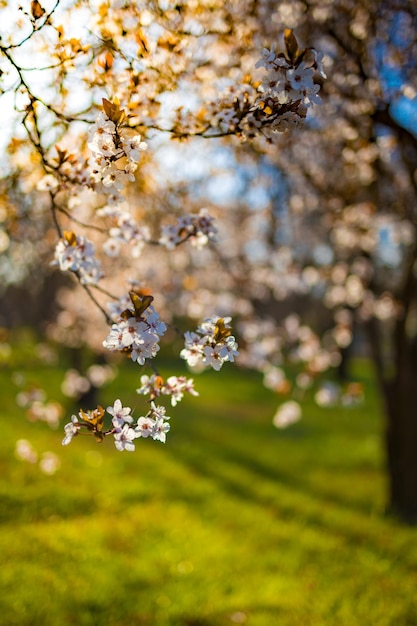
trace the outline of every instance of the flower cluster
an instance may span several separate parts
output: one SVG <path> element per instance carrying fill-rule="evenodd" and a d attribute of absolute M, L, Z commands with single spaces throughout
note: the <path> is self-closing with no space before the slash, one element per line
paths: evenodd
<path fill-rule="evenodd" d="M 100 406 L 93 410 L 85 412 L 80 410 L 78 416 L 72 414 L 71 421 L 64 426 L 65 436 L 61 445 L 68 445 L 83 429 L 91 434 L 100 442 L 107 436 L 113 435 L 115 448 L 121 451 L 135 451 L 134 440 L 138 438 L 150 438 L 165 443 L 166 439 L 166 433 L 170 430 L 169 417 L 166 413 L 165 407 L 156 405 L 151 401 L 151 407 L 145 416 L 140 416 L 134 425 L 134 419 L 131 414 L 131 408 L 122 406 L 121 399 L 117 399 L 112 406 L 107 407 L 106 411 L 111 417 L 111 427 L 105 431 L 104 427 L 105 410 Z"/>
<path fill-rule="evenodd" d="M 28 420 L 32 422 L 38 421 L 42 421 L 52 428 L 57 428 L 63 413 L 63 408 L 61 404 L 57 402 L 47 400 L 45 390 L 35 387 L 24 391 L 21 391 L 17 394 L 16 399 L 17 404 L 21 407 L 26 408 Z"/>
<path fill-rule="evenodd" d="M 186 215 L 179 218 L 176 224 L 163 226 L 161 230 L 161 236 L 159 240 L 160 244 L 171 250 L 186 240 L 190 239 L 192 244 L 198 248 L 205 246 L 211 240 L 216 240 L 217 230 L 213 223 L 213 219 L 204 208 L 199 211 L 198 215 Z"/>
<path fill-rule="evenodd" d="M 185 359 L 190 367 L 197 367 L 201 365 L 210 366 L 216 371 L 220 370 L 224 362 L 229 361 L 234 363 L 235 357 L 239 355 L 238 348 L 235 338 L 231 334 L 230 317 L 221 318 L 221 317 L 214 316 L 207 319 L 197 328 L 197 332 L 185 332 L 185 348 L 181 351 L 180 356 Z"/>
<path fill-rule="evenodd" d="M 153 400 L 157 397 L 162 395 L 171 396 L 171 405 L 176 406 L 182 399 L 185 392 L 187 392 L 195 396 L 199 396 L 198 392 L 194 388 L 193 379 L 188 379 L 184 376 L 171 376 L 165 381 L 161 376 L 153 374 L 152 376 L 142 375 L 140 381 L 142 386 L 136 390 L 138 394 L 145 395 L 149 395 L 151 400 Z"/>
<path fill-rule="evenodd" d="M 63 236 L 58 242 L 55 251 L 55 258 L 51 265 L 58 265 L 62 271 L 71 271 L 77 273 L 82 284 L 97 284 L 103 276 L 103 272 L 100 262 L 94 257 L 95 249 L 94 244 L 85 237 L 76 235 L 71 231 L 64 231 Z"/>
<path fill-rule="evenodd" d="M 45 475 L 53 475 L 60 467 L 60 461 L 57 455 L 50 451 L 45 452 L 40 456 L 32 446 L 31 442 L 25 439 L 20 439 L 16 442 L 15 453 L 16 458 L 22 461 L 27 462 L 33 465 L 39 462 L 39 468 Z"/>
<path fill-rule="evenodd" d="M 150 229 L 146 226 L 139 226 L 134 220 L 129 212 L 121 210 L 119 207 L 114 206 L 110 207 L 105 207 L 99 210 L 97 214 L 103 217 L 110 217 L 115 220 L 115 225 L 109 231 L 109 237 L 102 247 L 107 256 L 114 257 L 119 256 L 121 248 L 127 244 L 131 247 L 131 253 L 134 258 L 139 257 L 146 242 L 150 240 Z"/>
<path fill-rule="evenodd" d="M 137 361 L 142 366 L 147 359 L 153 358 L 159 350 L 159 340 L 164 334 L 166 330 L 166 324 L 160 320 L 159 315 L 151 304 L 153 299 L 152 296 L 145 296 L 142 298 L 133 292 L 130 292 L 133 308 L 126 309 L 121 315 L 118 321 L 112 325 L 109 335 L 103 342 L 103 346 L 111 351 L 122 351 L 128 353 L 133 361 Z"/>
<path fill-rule="evenodd" d="M 121 191 L 129 181 L 134 182 L 134 176 L 142 151 L 146 150 L 147 144 L 141 140 L 140 134 L 131 136 L 130 129 L 122 125 L 126 118 L 117 103 L 112 103 L 103 98 L 104 113 L 99 114 L 89 133 L 88 146 L 92 153 L 92 158 L 90 162 L 90 175 L 97 191 L 106 195 L 110 203 L 119 203 L 123 198 Z"/>
<path fill-rule="evenodd" d="M 276 55 L 272 46 L 271 50 L 263 49 L 261 53 L 261 57 L 255 66 L 265 68 L 267 73 L 262 82 L 262 89 L 266 97 L 276 101 L 282 105 L 299 101 L 307 108 L 315 104 L 320 104 L 322 99 L 317 95 L 320 88 L 313 80 L 315 72 L 324 78 L 326 77 L 322 67 L 321 55 L 311 49 L 301 54 L 292 55 L 292 59 L 287 58 L 281 53 Z"/>
<path fill-rule="evenodd" d="M 61 390 L 64 395 L 70 398 L 79 398 L 88 392 L 92 387 L 99 388 L 114 379 L 116 372 L 112 366 L 106 365 L 92 364 L 87 370 L 85 375 L 82 375 L 78 370 L 71 368 L 66 371 L 61 386 Z"/>
<path fill-rule="evenodd" d="M 269 137 L 271 133 L 285 131 L 290 127 L 299 125 L 306 116 L 308 108 L 321 102 L 318 92 L 321 86 L 313 81 L 316 73 L 323 78 L 326 78 L 322 65 L 322 55 L 311 48 L 300 50 L 293 31 L 287 28 L 284 36 L 287 54 L 282 53 L 276 54 L 273 49 L 262 49 L 260 58 L 255 67 L 263 67 L 267 73 L 259 85 L 252 81 L 241 85 L 230 87 L 220 100 L 212 104 L 213 120 L 223 133 L 239 133 L 249 138 L 261 133 Z"/>
<path fill-rule="evenodd" d="M 216 239 L 217 230 L 213 219 L 204 208 L 194 215 L 185 215 L 177 219 L 176 223 L 162 226 L 158 241 L 151 241 L 149 228 L 136 223 L 126 205 L 120 205 L 127 182 L 134 182 L 138 164 L 147 145 L 129 124 L 127 117 L 117 101 L 103 100 L 103 109 L 89 130 L 88 145 L 91 155 L 82 179 L 75 156 L 59 148 L 53 164 L 54 174 L 45 175 L 37 187 L 54 195 L 61 189 L 70 190 L 77 185 L 104 195 L 106 205 L 97 211 L 97 216 L 106 218 L 110 230 L 102 249 L 107 256 L 116 257 L 128 246 L 134 257 L 139 257 L 146 242 L 156 243 L 170 250 L 188 240 L 198 249 Z M 224 97 L 214 104 L 203 135 L 235 134 L 248 137 L 260 133 L 269 136 L 271 131 L 281 131 L 305 118 L 308 108 L 319 103 L 319 85 L 314 82 L 315 74 L 325 77 L 319 56 L 313 49 L 301 50 L 292 31 L 288 29 L 285 34 L 286 54 L 275 54 L 274 50 L 263 49 L 256 68 L 264 68 L 266 75 L 261 82 L 246 77 L 240 86 L 230 87 Z M 64 446 L 85 429 L 100 442 L 106 435 L 113 435 L 116 449 L 133 451 L 135 438 L 144 437 L 165 441 L 169 426 L 165 408 L 154 403 L 158 397 L 168 396 L 173 407 L 188 393 L 197 395 L 191 378 L 172 376 L 165 380 L 157 374 L 141 377 L 137 394 L 149 396 L 150 410 L 134 422 L 130 409 L 117 400 L 105 410 L 100 406 L 90 411 L 80 410 L 65 427 Z M 107 350 L 123 352 L 142 366 L 159 352 L 159 341 L 166 331 L 166 326 L 152 306 L 153 296 L 141 295 L 133 286 L 128 298 L 123 297 L 109 305 L 113 322 L 103 345 Z M 192 367 L 211 367 L 218 372 L 226 361 L 233 362 L 239 354 L 237 342 L 232 334 L 229 317 L 212 316 L 199 325 L 196 332 L 185 332 L 185 346 L 179 355 Z M 75 272 L 83 284 L 96 284 L 103 275 L 100 263 L 94 258 L 94 245 L 85 238 L 66 231 L 56 247 L 54 263 L 62 269 Z M 75 397 L 82 395 L 94 383 L 70 370 L 63 385 L 65 392 Z M 304 334 L 292 351 L 301 360 L 311 360 L 311 354 L 318 351 L 314 337 Z M 266 384 L 281 392 L 286 390 L 289 384 L 281 368 L 274 367 L 265 373 Z M 298 418 L 294 412 L 275 421 L 286 424 Z M 104 430 L 105 411 L 111 418 L 111 429 Z M 179 108 L 176 128 L 180 130 L 183 111 Z M 73 208 L 79 200 L 68 199 L 68 207 Z M 184 121 L 193 116 L 184 112 Z M 258 358 L 262 357 L 262 350 L 258 350 Z"/>
<path fill-rule="evenodd" d="M 259 89 L 261 97 L 257 99 L 253 112 L 254 124 L 260 126 L 267 124 L 272 131 L 279 132 L 285 131 L 288 127 L 299 124 L 306 116 L 308 108 L 316 104 L 321 104 L 321 100 L 318 94 L 321 86 L 313 81 L 316 71 L 320 76 L 325 77 L 320 57 L 314 49 L 300 51 L 294 35 L 290 30 L 286 35 L 286 41 L 287 55 L 275 53 L 273 47 L 269 50 L 263 49 L 256 67 L 263 67 L 267 72 Z"/>

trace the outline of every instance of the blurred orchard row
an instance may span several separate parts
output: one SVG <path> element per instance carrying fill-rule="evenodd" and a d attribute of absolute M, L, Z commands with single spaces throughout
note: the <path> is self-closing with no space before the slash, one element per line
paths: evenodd
<path fill-rule="evenodd" d="M 385 453 L 389 480 L 388 508 L 408 521 L 417 520 L 417 423 L 414 400 L 417 371 L 417 9 L 413 1 L 277 1 L 206 0 L 189 2 L 100 0 L 1 2 L 0 80 L 4 150 L 0 188 L 0 270 L 2 278 L 1 324 L 4 329 L 1 358 L 8 363 L 7 334 L 13 327 L 32 326 L 45 341 L 58 342 L 73 360 L 62 384 L 63 392 L 83 407 L 66 426 L 66 444 L 84 427 L 99 441 L 111 433 L 119 449 L 131 450 L 134 439 L 150 435 L 162 442 L 169 429 L 166 414 L 186 392 L 199 393 L 195 375 L 206 368 L 245 367 L 262 372 L 266 387 L 277 392 L 276 427 L 285 427 L 301 418 L 303 393 L 313 388 L 318 406 L 359 403 L 366 391 L 350 377 L 350 358 L 366 354 L 375 369 L 385 413 Z M 110 431 L 104 431 L 98 389 L 115 375 L 117 362 L 128 357 L 143 379 L 137 390 L 146 397 L 143 411 L 134 429 L 122 398 L 114 398 Z M 22 390 L 17 401 L 32 414 L 54 424 L 64 417 L 54 401 Z M 172 343 L 189 373 L 173 368 L 171 381 L 160 376 L 157 360 L 160 342 Z M 81 356 L 87 347 L 96 356 L 87 368 Z"/>

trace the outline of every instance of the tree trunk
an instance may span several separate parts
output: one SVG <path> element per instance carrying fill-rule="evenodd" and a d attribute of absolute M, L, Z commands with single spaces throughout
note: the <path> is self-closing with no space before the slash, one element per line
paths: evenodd
<path fill-rule="evenodd" d="M 388 386 L 386 391 L 387 413 L 386 446 L 389 489 L 388 511 L 408 523 L 417 524 L 417 398 L 416 394 L 417 388 L 417 372 L 406 372 L 400 378 L 396 377 L 396 381 Z"/>
<path fill-rule="evenodd" d="M 386 428 L 385 435 L 386 466 L 388 477 L 388 486 L 387 511 L 409 524 L 417 524 L 417 339 L 406 336 L 404 320 L 398 321 L 391 336 L 384 335 L 381 331 L 381 326 L 375 318 L 370 318 L 366 327 L 371 349 L 371 353 L 380 389 L 385 401 Z M 385 354 L 382 346 L 387 345 L 387 338 L 392 350 Z"/>

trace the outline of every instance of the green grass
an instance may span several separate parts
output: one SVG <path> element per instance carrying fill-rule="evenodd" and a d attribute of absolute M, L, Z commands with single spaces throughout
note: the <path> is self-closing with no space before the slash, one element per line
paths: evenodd
<path fill-rule="evenodd" d="M 206 373 L 195 380 L 201 397 L 187 399 L 173 411 L 167 445 L 141 439 L 134 454 L 117 452 L 110 440 L 98 446 L 92 438 L 77 438 L 69 447 L 61 448 L 62 432 L 27 422 L 13 401 L 17 390 L 5 369 L 0 374 L 2 400 L 0 454 L 0 556 L 0 624 L 6 626 L 218 626 L 238 624 L 253 626 L 417 626 L 417 531 L 384 517 L 385 482 L 380 442 L 381 420 L 372 380 L 366 366 L 356 372 L 367 384 L 366 403 L 357 409 L 319 409 L 310 400 L 305 403 L 303 421 L 284 431 L 275 430 L 270 422 L 279 400 L 261 386 L 259 376 L 228 367 L 220 373 Z M 61 456 L 61 469 L 53 476 L 44 476 L 36 467 L 14 459 L 15 441 L 22 436 L 31 440 L 37 451 L 53 450 Z M 115 396 L 141 411 L 141 400 L 134 392 L 139 380 L 136 366 L 130 365 L 100 398 L 105 407 Z M 62 371 L 34 366 L 25 373 L 28 381 L 41 383 L 51 398 L 58 397 Z"/>

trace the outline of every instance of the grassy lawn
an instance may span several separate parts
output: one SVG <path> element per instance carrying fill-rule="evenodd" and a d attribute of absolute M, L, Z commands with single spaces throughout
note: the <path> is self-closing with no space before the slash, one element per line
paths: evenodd
<path fill-rule="evenodd" d="M 358 369 L 359 378 L 366 379 L 368 389 L 365 403 L 359 408 L 320 409 L 308 400 L 304 406 L 304 420 L 284 431 L 275 430 L 270 421 L 278 403 L 277 397 L 263 389 L 258 376 L 226 366 L 220 374 L 208 372 L 195 379 L 201 398 L 188 398 L 173 411 L 167 445 L 139 439 L 135 454 L 117 452 L 110 440 L 98 446 L 92 438 L 77 438 L 69 447 L 61 448 L 62 431 L 53 431 L 41 423 L 28 423 L 14 400 L 17 391 L 7 370 L 0 371 L 2 437 L 0 441 L 0 546 L 2 561 L 0 572 L 0 625 L 15 626 L 196 626 L 246 624 L 253 626 L 417 626 L 417 532 L 383 516 L 385 489 L 380 441 L 381 423 L 376 395 L 367 368 Z M 27 437 L 38 451 L 52 450 L 61 456 L 61 469 L 52 476 L 43 475 L 38 468 L 14 458 L 15 441 Z M 115 396 L 141 412 L 141 399 L 133 392 L 139 383 L 138 369 L 132 364 L 104 391 L 100 402 L 106 407 Z M 47 389 L 50 397 L 60 397 L 61 370 L 29 365 L 25 377 Z"/>

